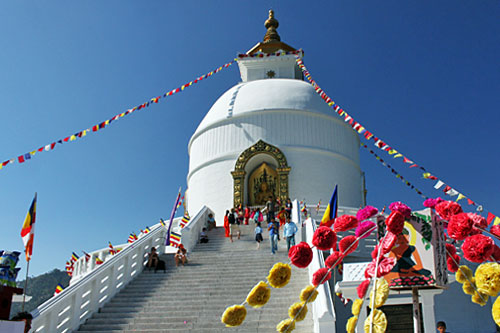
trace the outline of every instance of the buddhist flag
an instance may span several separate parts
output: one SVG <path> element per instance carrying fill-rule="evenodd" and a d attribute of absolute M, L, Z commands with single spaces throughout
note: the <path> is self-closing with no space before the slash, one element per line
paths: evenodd
<path fill-rule="evenodd" d="M 180 187 L 173 207 L 170 218 L 169 223 L 170 223 L 168 228 L 167 235 L 170 235 L 171 233 L 171 229 L 173 222 L 174 217 L 178 207 L 179 202 L 181 199 L 181 189 Z M 165 246 L 166 245 L 170 245 L 171 239 L 170 241 L 170 237 L 167 237 Z"/>
<path fill-rule="evenodd" d="M 98 257 L 96 255 L 95 260 L 96 265 L 100 265 L 105 261 L 103 261 Z"/>
<path fill-rule="evenodd" d="M 117 252 L 113 247 L 110 241 L 109 243 L 109 247 L 108 245 L 109 249 L 109 253 L 112 255 L 115 255 Z"/>
<path fill-rule="evenodd" d="M 186 211 L 184 215 L 179 224 L 180 228 L 184 228 L 188 223 L 190 221 L 190 217 L 187 211 Z"/>
<path fill-rule="evenodd" d="M 54 294 L 54 296 L 55 296 L 64 290 L 63 286 L 60 284 L 59 283 L 56 287 Z"/>
<path fill-rule="evenodd" d="M 333 193 L 330 201 L 325 211 L 321 221 L 320 226 L 324 226 L 331 227 L 331 226 L 334 222 L 334 220 L 337 216 L 338 205 L 337 194 L 337 184 Z"/>
<path fill-rule="evenodd" d="M 79 258 L 79 256 L 74 252 L 72 252 L 71 261 L 72 262 L 76 262 Z"/>
<path fill-rule="evenodd" d="M 91 259 L 91 255 L 85 252 L 85 251 L 81 251 L 83 252 L 85 257 L 85 261 L 87 262 Z"/>
<path fill-rule="evenodd" d="M 179 247 L 181 243 L 181 234 L 172 231 L 170 234 L 169 241 L 170 239 L 170 245 L 175 247 Z"/>
<path fill-rule="evenodd" d="M 25 248 L 26 257 L 26 261 L 29 261 L 31 258 L 33 246 L 34 236 L 34 225 L 36 218 L 36 211 L 37 195 L 35 192 L 35 196 L 33 200 L 22 227 L 21 234 Z"/>

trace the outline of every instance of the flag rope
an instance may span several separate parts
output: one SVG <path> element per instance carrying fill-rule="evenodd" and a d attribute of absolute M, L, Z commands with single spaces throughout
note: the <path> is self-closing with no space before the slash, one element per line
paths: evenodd
<path fill-rule="evenodd" d="M 477 206 L 477 210 L 482 213 L 483 209 L 483 206 L 478 204 L 463 194 L 448 185 L 443 181 L 429 172 L 423 167 L 415 163 L 407 157 L 377 137 L 358 122 L 328 96 L 319 86 L 308 71 L 299 55 L 295 55 L 296 63 L 302 71 L 304 75 L 311 84 L 319 96 L 341 117 L 343 117 L 345 122 L 350 124 L 353 129 L 361 135 L 368 141 L 373 139 L 375 141 L 374 145 L 380 149 L 386 152 L 394 158 L 402 157 L 405 164 L 410 164 L 409 168 L 417 168 L 424 172 L 422 176 L 425 179 L 437 180 L 437 182 L 434 186 L 435 190 L 445 186 L 443 192 L 451 197 L 458 196 L 456 201 L 466 199 L 469 205 Z M 495 220 L 494 225 L 500 224 L 500 217 L 490 211 L 488 214 L 488 220 Z"/>

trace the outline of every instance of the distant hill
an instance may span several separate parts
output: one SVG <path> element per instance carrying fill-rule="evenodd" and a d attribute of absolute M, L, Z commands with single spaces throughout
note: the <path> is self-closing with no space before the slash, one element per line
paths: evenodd
<path fill-rule="evenodd" d="M 30 312 L 47 300 L 53 296 L 56 286 L 60 283 L 65 289 L 69 284 L 70 278 L 67 273 L 58 269 L 55 269 L 47 273 L 34 277 L 29 277 L 26 295 L 32 297 L 30 301 L 25 303 L 25 311 Z M 10 317 L 11 317 L 21 311 L 22 303 L 13 303 L 11 308 Z M 19 288 L 24 288 L 25 280 L 16 282 Z"/>

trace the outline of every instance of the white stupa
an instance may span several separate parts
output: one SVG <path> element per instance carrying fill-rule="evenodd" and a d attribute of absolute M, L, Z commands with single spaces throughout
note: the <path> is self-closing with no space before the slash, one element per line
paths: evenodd
<path fill-rule="evenodd" d="M 359 162 L 359 138 L 352 128 L 340 120 L 309 84 L 303 80 L 302 72 L 296 64 L 295 54 L 277 56 L 241 58 L 238 63 L 242 81 L 224 93 L 210 109 L 191 138 L 188 147 L 190 159 L 187 179 L 188 187 L 187 201 L 189 213 L 195 214 L 204 204 L 214 211 L 219 225 L 226 210 L 238 205 L 251 206 L 261 205 L 270 196 L 283 200 L 287 198 L 303 200 L 314 206 L 320 199 L 327 204 L 337 183 L 339 187 L 339 205 L 359 208 L 364 202 L 363 174 Z M 292 47 L 282 42 L 276 31 L 278 24 L 271 10 L 269 18 L 264 24 L 268 30 L 263 41 L 248 51 L 248 55 L 295 51 Z"/>

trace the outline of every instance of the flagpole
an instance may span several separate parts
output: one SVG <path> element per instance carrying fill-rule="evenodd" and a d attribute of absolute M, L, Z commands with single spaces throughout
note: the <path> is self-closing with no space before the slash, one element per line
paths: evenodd
<path fill-rule="evenodd" d="M 22 308 L 21 312 L 24 312 L 25 300 L 25 298 L 27 290 L 28 275 L 29 269 L 29 265 L 30 261 L 27 261 L 26 276 L 24 287 L 23 297 Z"/>

